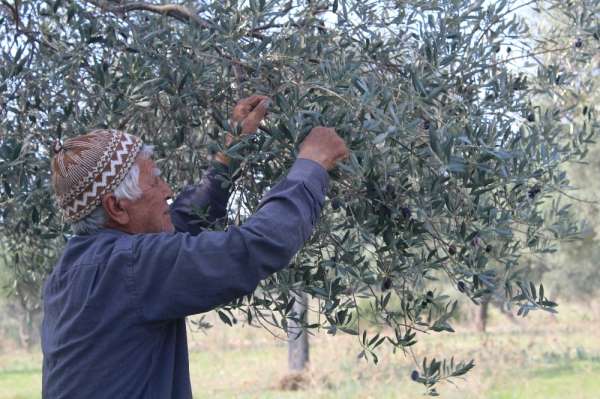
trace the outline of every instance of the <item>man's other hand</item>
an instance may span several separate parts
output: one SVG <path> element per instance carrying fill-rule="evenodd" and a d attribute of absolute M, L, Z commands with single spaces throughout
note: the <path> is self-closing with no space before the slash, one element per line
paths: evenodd
<path fill-rule="evenodd" d="M 315 127 L 303 141 L 300 146 L 300 150 L 298 158 L 309 159 L 321 164 L 325 169 L 329 171 L 335 167 L 338 161 L 345 159 L 349 155 L 349 151 L 344 141 L 336 132 L 334 128 L 320 127 Z"/>
<path fill-rule="evenodd" d="M 255 133 L 262 120 L 264 119 L 271 104 L 271 101 L 269 97 L 261 95 L 254 95 L 247 98 L 245 98 L 239 101 L 234 108 L 233 113 L 232 120 L 235 125 L 241 124 L 241 132 L 243 135 Z"/>
<path fill-rule="evenodd" d="M 271 104 L 271 101 L 269 97 L 260 95 L 253 95 L 238 102 L 234 108 L 232 118 L 232 122 L 234 126 L 241 125 L 241 134 L 244 135 L 252 134 L 256 132 L 262 120 L 264 119 Z M 215 155 L 215 160 L 225 165 L 229 165 L 230 159 L 224 153 L 220 152 Z M 225 147 L 229 147 L 234 141 L 234 135 L 228 132 L 225 137 Z"/>

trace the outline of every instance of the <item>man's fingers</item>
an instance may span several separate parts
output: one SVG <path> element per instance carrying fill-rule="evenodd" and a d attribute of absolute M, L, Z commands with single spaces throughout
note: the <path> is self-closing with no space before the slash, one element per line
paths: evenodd
<path fill-rule="evenodd" d="M 272 101 L 268 97 L 264 97 L 254 108 L 248 116 L 253 122 L 259 123 L 264 118 L 268 111 L 271 105 Z"/>
<path fill-rule="evenodd" d="M 259 125 L 266 115 L 271 104 L 271 99 L 267 98 L 259 102 L 257 106 L 248 115 L 242 122 L 243 130 L 242 128 L 242 133 L 246 134 L 251 133 L 255 133 Z"/>
<path fill-rule="evenodd" d="M 257 105 L 262 101 L 269 97 L 262 95 L 255 95 L 242 99 L 238 102 L 234 108 L 232 116 L 232 120 L 239 123 L 246 119 Z"/>
<path fill-rule="evenodd" d="M 268 97 L 263 95 L 254 95 L 239 101 L 245 106 L 249 106 L 250 108 L 254 108 L 262 101 L 266 99 L 268 99 Z"/>
<path fill-rule="evenodd" d="M 338 160 L 344 160 L 348 158 L 350 154 L 350 152 L 347 147 L 344 147 L 343 151 L 338 155 Z"/>

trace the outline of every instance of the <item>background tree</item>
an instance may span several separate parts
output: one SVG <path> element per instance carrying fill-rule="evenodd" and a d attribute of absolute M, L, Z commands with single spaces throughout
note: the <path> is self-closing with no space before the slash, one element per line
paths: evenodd
<path fill-rule="evenodd" d="M 308 334 L 303 330 L 303 326 L 307 324 L 308 300 L 306 293 L 294 294 L 294 302 L 292 309 L 294 317 L 290 317 L 288 321 L 288 338 L 289 342 L 288 355 L 288 366 L 291 371 L 302 372 L 309 360 L 309 353 Z"/>
<path fill-rule="evenodd" d="M 569 118 L 572 122 L 581 126 L 594 125 L 594 117 L 589 113 L 600 100 L 600 54 L 598 47 L 600 36 L 600 25 L 579 25 L 577 21 L 590 13 L 598 20 L 598 8 L 589 2 L 550 2 L 539 5 L 543 23 L 538 27 L 539 33 L 549 40 L 545 43 L 540 43 L 539 52 L 546 52 L 545 62 L 550 65 L 561 65 L 571 72 L 570 84 L 562 85 L 562 92 L 559 96 L 552 98 L 537 96 L 534 101 L 542 107 L 553 101 L 562 101 L 562 108 L 572 108 Z M 597 142 L 586 147 L 587 153 L 582 161 L 576 160 L 565 167 L 573 189 L 563 200 L 582 220 L 581 239 L 560 244 L 558 253 L 547 256 L 531 258 L 535 278 L 542 276 L 552 283 L 555 292 L 565 298 L 584 300 L 598 293 L 600 285 L 600 269 L 598 265 L 600 254 L 598 227 L 600 223 L 599 181 L 600 169 L 600 144 Z M 548 50 L 549 42 L 569 50 L 557 54 Z"/>
<path fill-rule="evenodd" d="M 535 2 L 433 1 L 265 1 L 186 1 L 178 5 L 120 1 L 89 0 L 22 2 L 0 1 L 0 32 L 2 52 L 0 121 L 0 171 L 2 203 L 2 238 L 15 280 L 24 282 L 36 293 L 69 235 L 50 198 L 48 149 L 55 138 L 83 133 L 94 127 L 124 128 L 156 146 L 158 162 L 175 189 L 198 180 L 211 152 L 220 150 L 224 131 L 232 131 L 226 119 L 237 99 L 253 93 L 268 94 L 275 102 L 268 122 L 254 138 L 241 140 L 227 151 L 234 161 L 231 172 L 240 180 L 222 182 L 234 189 L 231 223 L 240 224 L 256 208 L 263 193 L 286 172 L 302 139 L 314 125 L 335 126 L 354 152 L 332 177 L 330 196 L 314 235 L 289 268 L 266 280 L 253 295 L 218 309 L 221 320 L 231 325 L 240 317 L 274 331 L 287 328 L 287 317 L 294 305 L 293 292 L 305 292 L 315 300 L 318 319 L 304 327 L 356 334 L 362 357 L 377 361 L 376 348 L 383 344 L 409 351 L 420 331 L 452 332 L 449 321 L 457 304 L 430 283 L 442 279 L 475 301 L 500 289 L 524 314 L 533 309 L 553 310 L 556 304 L 547 299 L 543 288 L 523 280 L 522 255 L 552 251 L 557 240 L 573 237 L 579 232 L 566 207 L 555 200 L 569 187 L 563 165 L 583 155 L 598 125 L 595 111 L 590 104 L 587 124 L 578 123 L 571 118 L 580 96 L 571 88 L 579 66 L 588 62 L 592 53 L 580 52 L 570 65 L 546 62 L 539 54 L 573 52 L 572 46 L 562 47 L 549 40 L 533 41 L 525 24 L 513 12 Z M 466 373 L 473 363 L 426 360 L 411 375 L 434 395 L 436 382 Z M 597 46 L 598 1 L 581 1 L 584 12 L 565 23 L 584 32 L 591 47 Z M 369 325 L 361 321 L 360 301 L 367 301 L 374 316 Z M 517 70 L 526 59 L 538 64 L 535 76 Z M 549 98 L 543 109 L 534 107 L 533 96 Z M 372 332 L 373 324 L 388 328 Z M 566 91 L 573 102 L 562 101 Z"/>

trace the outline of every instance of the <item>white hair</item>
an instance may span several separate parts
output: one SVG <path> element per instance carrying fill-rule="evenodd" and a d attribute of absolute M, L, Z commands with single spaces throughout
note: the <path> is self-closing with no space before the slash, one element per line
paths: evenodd
<path fill-rule="evenodd" d="M 112 191 L 116 199 L 126 199 L 134 201 L 142 197 L 142 191 L 139 185 L 139 180 L 140 170 L 138 165 L 134 163 L 122 181 L 117 188 Z M 78 235 L 84 235 L 93 233 L 104 227 L 109 220 L 109 217 L 102 205 L 100 205 L 88 215 L 82 219 L 71 224 L 72 232 Z M 136 160 L 140 158 L 145 159 L 150 159 L 153 154 L 153 146 L 149 145 L 143 145 L 137 156 Z"/>

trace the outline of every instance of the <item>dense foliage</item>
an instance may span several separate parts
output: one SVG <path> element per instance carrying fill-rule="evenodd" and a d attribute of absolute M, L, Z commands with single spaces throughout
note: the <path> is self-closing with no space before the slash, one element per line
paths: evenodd
<path fill-rule="evenodd" d="M 241 140 L 227 151 L 235 160 L 231 173 L 241 176 L 234 183 L 230 223 L 242 223 L 256 207 L 263 193 L 286 172 L 303 137 L 316 125 L 334 126 L 347 141 L 353 156 L 333 174 L 330 195 L 315 234 L 288 269 L 263 282 L 254 295 L 219 309 L 219 315 L 227 324 L 243 317 L 247 322 L 285 329 L 294 291 L 304 291 L 317 300 L 319 317 L 306 327 L 356 334 L 364 357 L 377 361 L 375 348 L 382 344 L 409 351 L 420 331 L 452 332 L 449 322 L 456 305 L 429 283 L 441 279 L 477 303 L 479 297 L 496 292 L 517 305 L 521 315 L 538 308 L 552 311 L 556 304 L 547 299 L 542 287 L 522 280 L 521 256 L 553 251 L 557 240 L 574 238 L 579 228 L 557 198 L 569 187 L 563 165 L 582 156 L 598 125 L 592 103 L 587 105 L 585 124 L 571 117 L 580 108 L 576 79 L 578 66 L 590 64 L 599 47 L 599 1 L 547 3 L 577 33 L 566 46 L 546 39 L 534 40 L 516 11 L 526 9 L 536 2 L 447 0 L 441 1 L 308 1 L 304 0 L 186 1 L 177 6 L 123 1 L 48 1 L 0 3 L 0 93 L 0 171 L 2 203 L 2 244 L 21 295 L 28 295 L 33 306 L 39 302 L 39 287 L 70 234 L 56 210 L 49 186 L 49 146 L 55 138 L 77 135 L 97 126 L 124 129 L 155 145 L 160 165 L 171 184 L 177 189 L 197 180 L 208 163 L 208 154 L 220 149 L 232 107 L 239 98 L 255 93 L 270 95 L 275 101 L 268 120 L 254 138 Z M 411 375 L 434 395 L 437 381 L 465 373 L 473 364 L 433 361 L 421 364 Z M 376 333 L 358 322 L 366 302 L 376 316 L 375 323 L 389 327 Z M 543 56 L 551 53 L 562 55 L 550 61 Z"/>

